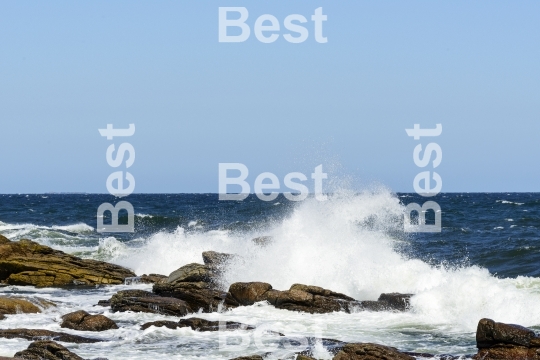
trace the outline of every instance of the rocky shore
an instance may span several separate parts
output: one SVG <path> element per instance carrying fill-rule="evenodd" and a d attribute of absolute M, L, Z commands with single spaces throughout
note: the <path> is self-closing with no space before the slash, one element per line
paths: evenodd
<path fill-rule="evenodd" d="M 207 251 L 202 254 L 202 262 L 183 265 L 168 276 L 156 274 L 145 275 L 138 277 L 129 269 L 99 261 L 81 259 L 28 240 L 13 242 L 0 235 L 0 284 L 25 286 L 81 288 L 87 286 L 144 283 L 153 285 L 151 292 L 138 289 L 117 291 L 110 299 L 104 299 L 95 305 L 110 308 L 111 312 L 133 312 L 150 313 L 181 318 L 191 314 L 216 312 L 266 302 L 278 309 L 311 314 L 323 314 L 335 312 L 381 311 L 404 312 L 409 310 L 412 294 L 390 293 L 381 294 L 377 301 L 359 300 L 338 292 L 307 284 L 295 284 L 285 290 L 274 289 L 271 284 L 260 282 L 237 282 L 223 289 L 220 276 L 224 268 L 234 261 L 236 255 Z M 517 325 L 499 323 L 489 319 L 479 319 L 476 335 L 478 353 L 467 357 L 480 360 L 513 359 L 540 359 L 540 339 L 534 331 Z M 98 343 L 106 340 L 91 336 L 82 336 L 42 329 L 28 329 L 16 328 L 0 330 L 0 338 L 12 339 L 17 338 L 34 341 L 27 348 L 16 353 L 14 359 L 28 359 L 69 360 L 82 358 L 66 348 L 70 344 Z M 387 359 L 405 360 L 423 358 L 435 358 L 435 355 L 401 351 L 395 348 L 373 343 L 346 343 L 336 340 L 312 337 L 306 340 L 305 349 L 292 357 L 301 360 L 314 359 L 312 351 L 316 344 L 321 345 L 337 360 L 366 360 Z M 240 330 L 257 331 L 256 327 L 244 323 L 212 321 L 197 317 L 190 317 L 176 320 L 164 320 L 141 323 L 140 327 L 143 331 L 155 326 L 171 329 L 188 328 L 199 332 Z M 119 330 L 123 326 L 103 315 L 80 310 L 61 315 L 61 328 L 90 333 Z M 34 297 L 0 296 L 0 326 L 4 318 L 27 313 L 39 313 L 55 306 L 54 302 Z M 281 345 L 296 341 L 283 334 L 274 332 Z M 252 360 L 265 359 L 269 354 L 255 354 L 234 359 Z M 437 359 L 459 359 L 451 355 L 437 355 Z"/>

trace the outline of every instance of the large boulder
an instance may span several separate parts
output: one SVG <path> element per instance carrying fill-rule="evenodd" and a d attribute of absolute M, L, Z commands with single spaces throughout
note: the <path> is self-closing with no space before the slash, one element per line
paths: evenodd
<path fill-rule="evenodd" d="M 110 305 L 113 312 L 123 312 L 128 311 L 152 313 L 174 316 L 183 316 L 193 311 L 192 310 L 187 302 L 176 298 L 158 296 L 150 292 L 141 290 L 126 290 L 117 292 L 110 300 Z"/>
<path fill-rule="evenodd" d="M 336 355 L 332 360 L 409 360 L 414 360 L 415 358 L 409 355 L 399 352 L 396 348 L 370 343 L 354 343 L 345 345 Z"/>
<path fill-rule="evenodd" d="M 30 344 L 27 350 L 22 351 L 15 354 L 14 358 L 21 358 L 27 360 L 85 360 L 74 353 L 70 352 L 67 348 L 53 341 L 37 341 Z"/>
<path fill-rule="evenodd" d="M 79 258 L 29 240 L 11 241 L 4 238 L 0 242 L 0 281 L 12 285 L 31 285 L 39 287 L 67 286 L 109 284 L 123 284 L 125 278 L 136 276 L 131 270 L 115 265 L 99 261 Z"/>
<path fill-rule="evenodd" d="M 223 303 L 227 293 L 215 288 L 212 283 L 206 282 L 180 282 L 161 284 L 155 284 L 153 287 L 153 292 L 159 296 L 172 297 L 185 301 L 193 311 L 198 311 L 201 309 L 205 312 L 211 312 L 216 311 L 221 303 Z"/>
<path fill-rule="evenodd" d="M 215 269 L 219 269 L 224 267 L 232 260 L 236 257 L 236 255 L 225 253 L 221 253 L 213 251 L 206 251 L 202 253 L 203 261 L 205 265 Z"/>
<path fill-rule="evenodd" d="M 81 310 L 61 316 L 63 321 L 60 326 L 63 328 L 67 328 L 80 331 L 92 331 L 99 332 L 114 329 L 118 329 L 117 324 L 112 320 L 103 315 L 92 315 L 85 311 Z"/>
<path fill-rule="evenodd" d="M 34 340 L 40 338 L 42 339 L 45 338 L 55 339 L 57 341 L 72 343 L 95 343 L 100 342 L 103 340 L 83 337 L 69 334 L 61 332 L 57 332 L 48 330 L 40 329 L 9 329 L 7 330 L 0 330 L 0 338 L 12 339 L 16 338 L 20 338 L 28 340 Z"/>
<path fill-rule="evenodd" d="M 519 325 L 508 324 L 496 322 L 490 319 L 481 319 L 478 324 L 476 336 L 477 346 L 479 350 L 473 359 L 494 360 L 504 359 L 527 360 L 531 360 L 540 359 L 540 338 L 533 331 Z"/>
<path fill-rule="evenodd" d="M 212 312 L 217 310 L 219 306 L 223 303 L 227 294 L 219 288 L 219 283 L 218 274 L 214 266 L 204 265 L 203 264 L 191 263 L 180 268 L 171 273 L 166 283 L 155 284 L 152 291 L 159 296 L 172 297 L 182 300 L 189 304 L 190 308 L 194 311 Z M 207 255 L 207 262 L 217 261 L 218 255 Z"/>
<path fill-rule="evenodd" d="M 213 275 L 212 271 L 208 266 L 201 264 L 196 263 L 192 263 L 184 266 L 172 272 L 167 279 L 167 283 L 182 282 L 206 282 L 210 281 Z"/>

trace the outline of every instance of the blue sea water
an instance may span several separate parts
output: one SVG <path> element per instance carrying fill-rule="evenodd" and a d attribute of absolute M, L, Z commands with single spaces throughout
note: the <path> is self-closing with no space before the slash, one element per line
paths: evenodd
<path fill-rule="evenodd" d="M 268 203 L 252 195 L 243 201 L 219 201 L 217 194 L 138 194 L 123 198 L 133 205 L 136 212 L 134 233 L 99 233 L 95 231 L 97 209 L 101 203 L 119 201 L 110 195 L 82 194 L 36 194 L 0 195 L 0 234 L 14 240 L 26 238 L 78 256 L 113 262 L 133 269 L 138 276 L 147 273 L 167 274 L 188 263 L 202 262 L 201 251 L 212 250 L 238 254 L 242 260 L 223 272 L 223 287 L 238 281 L 263 281 L 271 283 L 277 289 L 286 289 L 294 283 L 312 284 L 345 293 L 359 300 L 374 300 L 382 292 L 412 293 L 411 310 L 404 313 L 360 311 L 352 314 L 338 313 L 319 315 L 293 313 L 262 304 L 209 314 L 195 314 L 211 320 L 223 319 L 257 325 L 265 324 L 282 333 L 309 336 L 317 335 L 349 342 L 373 342 L 394 346 L 402 350 L 440 354 L 448 353 L 460 355 L 475 353 L 475 328 L 482 316 L 539 329 L 540 315 L 535 311 L 540 305 L 540 193 L 443 193 L 429 199 L 439 203 L 442 213 L 442 231 L 438 233 L 404 233 L 403 212 L 407 203 L 426 201 L 416 194 L 396 193 L 381 189 L 357 193 L 344 191 L 330 195 L 328 201 L 320 202 L 312 198 L 295 204 L 281 196 Z M 157 328 L 140 331 L 140 323 L 171 318 L 154 314 L 114 313 L 93 305 L 120 290 L 135 287 L 150 290 L 148 285 L 123 285 L 80 290 L 40 289 L 12 286 L 0 288 L 0 294 L 43 297 L 57 302 L 58 307 L 41 314 L 11 316 L 0 322 L 0 328 L 26 327 L 59 330 L 59 318 L 63 313 L 83 309 L 93 313 L 102 313 L 119 323 L 122 329 L 98 334 L 108 342 L 98 345 L 77 345 L 74 351 L 84 357 L 104 356 L 110 359 L 146 359 L 162 357 L 184 359 L 224 359 L 266 352 L 254 343 L 237 353 L 225 352 L 220 348 L 218 335 L 200 333 L 185 329 L 174 330 Z M 11 356 L 28 345 L 27 340 L 0 340 L 0 356 Z M 269 235 L 273 240 L 268 246 L 258 247 L 251 239 Z M 320 358 L 332 358 L 321 350 Z"/>

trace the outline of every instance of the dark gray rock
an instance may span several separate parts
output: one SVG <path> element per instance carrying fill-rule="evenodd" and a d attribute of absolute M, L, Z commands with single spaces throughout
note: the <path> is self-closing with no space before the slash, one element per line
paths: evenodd
<path fill-rule="evenodd" d="M 160 296 L 147 291 L 139 290 L 127 290 L 123 291 L 120 291 L 111 298 L 110 301 L 112 311 L 124 312 L 128 311 L 154 313 L 173 316 L 183 316 L 193 311 L 192 310 L 188 303 L 180 299 L 172 297 Z"/>
<path fill-rule="evenodd" d="M 0 338 L 12 339 L 16 338 L 20 338 L 28 340 L 33 340 L 46 339 L 70 343 L 93 343 L 102 342 L 102 340 L 83 337 L 80 336 L 46 330 L 38 329 L 21 329 L 16 329 L 0 330 Z"/>

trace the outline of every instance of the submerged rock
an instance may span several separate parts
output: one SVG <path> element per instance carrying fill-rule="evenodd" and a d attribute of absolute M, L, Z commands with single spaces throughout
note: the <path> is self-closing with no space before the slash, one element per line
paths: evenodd
<path fill-rule="evenodd" d="M 479 321 L 476 336 L 477 346 L 479 350 L 477 354 L 473 357 L 474 359 L 493 360 L 505 359 L 526 360 L 531 360 L 540 359 L 540 339 L 534 331 L 518 325 L 499 323 L 492 320 L 483 318 Z"/>
<path fill-rule="evenodd" d="M 150 292 L 141 290 L 127 290 L 116 293 L 110 300 L 110 305 L 113 312 L 122 312 L 129 311 L 153 313 L 174 316 L 183 316 L 193 311 L 192 310 L 187 302 L 176 298 L 158 296 Z"/>
<path fill-rule="evenodd" d="M 248 325 L 240 323 L 234 322 L 229 322 L 211 321 L 199 318 L 191 318 L 187 319 L 182 319 L 178 322 L 168 321 L 159 321 L 147 323 L 141 326 L 141 329 L 144 330 L 152 326 L 161 327 L 166 327 L 171 329 L 175 329 L 180 328 L 189 327 L 193 330 L 198 331 L 219 331 L 221 326 L 228 330 L 234 330 L 238 329 L 251 330 L 255 329 L 255 327 Z"/>
<path fill-rule="evenodd" d="M 30 340 L 46 339 L 64 342 L 73 343 L 93 343 L 102 342 L 102 340 L 83 337 L 69 334 L 61 332 L 58 332 L 40 329 L 24 329 L 16 329 L 0 330 L 0 338 L 12 339 L 16 338 L 20 338 Z"/>
<path fill-rule="evenodd" d="M 15 358 L 21 358 L 27 360 L 44 360 L 42 359 L 51 360 L 85 360 L 74 353 L 70 352 L 67 348 L 53 341 L 37 341 L 30 344 L 27 350 L 22 351 L 15 354 Z"/>
<path fill-rule="evenodd" d="M 415 358 L 409 355 L 399 352 L 396 348 L 370 343 L 353 343 L 342 346 L 343 347 L 332 360 L 375 360 L 379 359 L 384 360 L 414 360 Z"/>
<path fill-rule="evenodd" d="M 39 287 L 68 286 L 107 284 L 123 284 L 125 278 L 136 276 L 131 270 L 115 265 L 99 261 L 79 258 L 29 240 L 10 241 L 3 237 L 0 241 L 0 280 L 11 285 L 31 285 Z"/>
<path fill-rule="evenodd" d="M 63 328 L 67 328 L 80 331 L 92 331 L 99 332 L 114 329 L 118 329 L 117 324 L 112 320 L 103 315 L 92 315 L 85 311 L 82 310 L 71 313 L 62 316 L 63 321 L 60 326 Z"/>

